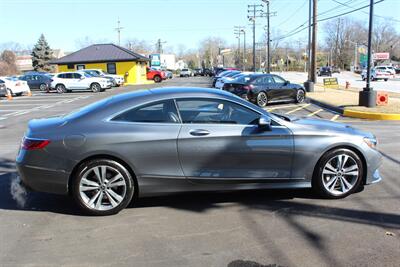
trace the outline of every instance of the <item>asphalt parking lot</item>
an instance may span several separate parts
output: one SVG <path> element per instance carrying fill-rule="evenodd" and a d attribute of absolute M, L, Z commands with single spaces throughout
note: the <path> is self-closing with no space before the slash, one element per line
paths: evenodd
<path fill-rule="evenodd" d="M 281 266 L 400 266 L 400 179 L 398 173 L 400 165 L 400 122 L 369 121 L 347 118 L 309 103 L 298 104 L 288 103 L 269 105 L 266 110 L 288 115 L 312 117 L 347 123 L 375 134 L 379 141 L 378 147 L 384 157 L 381 173 L 384 180 L 342 200 L 327 200 L 318 198 L 309 190 L 270 190 L 179 195 L 141 199 L 134 205 L 115 216 L 105 217 L 88 217 L 80 215 L 69 197 L 38 193 L 14 194 L 24 206 L 19 206 L 10 193 L 10 188 L 15 191 L 19 189 L 11 186 L 13 180 L 16 175 L 14 161 L 20 141 L 30 119 L 60 115 L 108 96 L 141 88 L 164 86 L 209 86 L 209 79 L 203 77 L 177 78 L 155 85 L 122 87 L 109 90 L 103 93 L 80 92 L 60 95 L 35 92 L 31 97 L 17 97 L 10 101 L 0 99 L 0 266 L 51 266 L 55 265 L 84 266 L 258 266 L 275 264 Z M 251 261 L 260 265 L 250 265 Z"/>

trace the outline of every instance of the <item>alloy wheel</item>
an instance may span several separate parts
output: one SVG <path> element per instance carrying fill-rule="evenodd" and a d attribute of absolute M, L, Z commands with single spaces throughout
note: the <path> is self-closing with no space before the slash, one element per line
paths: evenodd
<path fill-rule="evenodd" d="M 268 100 L 267 96 L 264 92 L 260 92 L 257 96 L 257 102 L 258 106 L 263 107 L 265 107 L 267 104 Z"/>
<path fill-rule="evenodd" d="M 101 89 L 100 85 L 96 83 L 92 84 L 91 88 L 92 92 L 96 92 L 95 93 L 100 91 Z"/>
<path fill-rule="evenodd" d="M 354 188 L 359 178 L 360 174 L 360 168 L 356 160 L 352 156 L 345 154 L 340 154 L 335 156 L 328 160 L 324 167 L 322 171 L 322 182 L 325 189 L 330 193 L 335 196 L 340 196 L 345 194 Z"/>
<path fill-rule="evenodd" d="M 40 84 L 39 88 L 41 91 L 45 91 L 47 88 L 48 87 L 44 84 Z"/>
<path fill-rule="evenodd" d="M 296 100 L 299 104 L 300 103 L 304 102 L 305 98 L 305 94 L 303 90 L 298 90 L 296 98 Z"/>
<path fill-rule="evenodd" d="M 66 90 L 64 85 L 60 84 L 56 86 L 56 91 L 61 94 L 65 92 Z"/>
<path fill-rule="evenodd" d="M 88 208 L 99 211 L 104 211 L 116 208 L 125 198 L 127 191 L 127 184 L 121 172 L 115 168 L 105 165 L 99 165 L 86 170 L 83 174 L 79 184 L 79 193 L 83 202 Z"/>

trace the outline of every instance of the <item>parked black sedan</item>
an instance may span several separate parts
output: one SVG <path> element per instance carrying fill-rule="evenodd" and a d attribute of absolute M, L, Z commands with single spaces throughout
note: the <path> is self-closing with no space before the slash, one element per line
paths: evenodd
<path fill-rule="evenodd" d="M 44 73 L 36 72 L 38 73 L 28 73 L 24 75 L 19 77 L 19 79 L 27 82 L 30 89 L 39 89 L 42 91 L 47 91 L 51 86 L 51 84 L 52 80 L 50 76 Z"/>
<path fill-rule="evenodd" d="M 329 67 L 324 67 L 320 68 L 317 72 L 317 75 L 320 76 L 327 76 L 331 77 L 332 75 L 332 69 Z"/>
<path fill-rule="evenodd" d="M 231 82 L 225 83 L 222 89 L 230 92 L 254 103 L 261 107 L 265 107 L 269 103 L 284 101 L 294 101 L 301 104 L 305 99 L 306 93 L 304 87 L 301 85 L 291 83 L 278 75 L 268 74 L 252 74 L 248 75 L 242 76 Z"/>

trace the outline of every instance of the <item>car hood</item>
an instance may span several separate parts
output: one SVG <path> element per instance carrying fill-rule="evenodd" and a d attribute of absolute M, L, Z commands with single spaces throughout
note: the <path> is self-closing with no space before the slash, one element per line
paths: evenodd
<path fill-rule="evenodd" d="M 293 125 L 294 131 L 298 130 L 303 131 L 301 130 L 310 131 L 314 131 L 322 133 L 337 133 L 357 135 L 365 137 L 374 137 L 373 134 L 366 132 L 362 131 L 351 126 L 343 123 L 331 121 L 320 119 L 316 119 L 301 117 L 289 117 L 290 121 Z"/>

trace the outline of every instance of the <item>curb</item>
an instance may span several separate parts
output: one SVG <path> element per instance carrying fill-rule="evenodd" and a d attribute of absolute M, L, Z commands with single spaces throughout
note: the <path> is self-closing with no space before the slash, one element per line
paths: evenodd
<path fill-rule="evenodd" d="M 344 110 L 344 111 L 343 115 L 349 117 L 366 119 L 379 120 L 400 120 L 400 114 L 394 114 L 376 113 L 364 112 L 360 111 L 350 110 Z"/>
<path fill-rule="evenodd" d="M 322 102 L 315 100 L 311 98 L 307 98 L 308 101 L 307 102 L 317 105 L 321 107 L 332 111 L 339 114 L 344 114 L 344 109 L 339 107 Z"/>
<path fill-rule="evenodd" d="M 308 102 L 317 105 L 321 107 L 332 111 L 347 117 L 366 119 L 375 120 L 400 120 L 400 114 L 391 114 L 381 113 L 365 112 L 348 109 L 344 109 L 340 107 L 335 106 L 319 101 L 309 98 L 307 98 Z"/>

